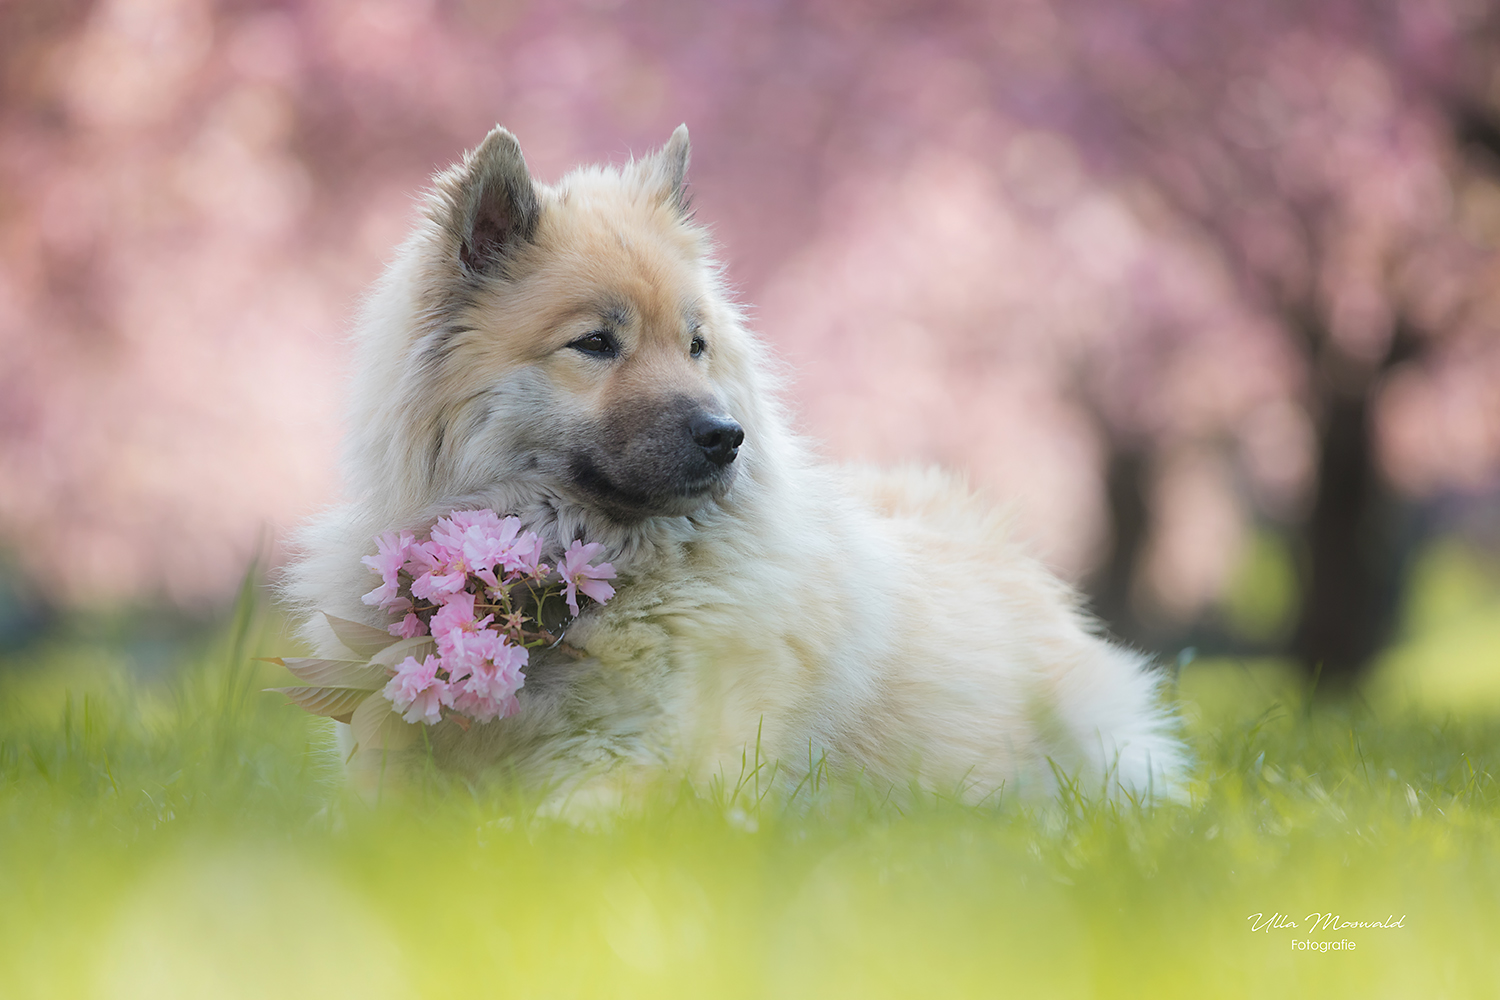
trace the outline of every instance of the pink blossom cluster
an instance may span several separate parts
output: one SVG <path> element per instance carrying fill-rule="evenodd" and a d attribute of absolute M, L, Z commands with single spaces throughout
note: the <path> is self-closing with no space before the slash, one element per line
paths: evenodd
<path fill-rule="evenodd" d="M 575 540 L 555 568 L 542 562 L 543 542 L 534 532 L 520 530 L 520 520 L 487 510 L 455 511 L 437 521 L 427 541 L 418 541 L 411 531 L 389 532 L 376 538 L 377 553 L 362 560 L 383 582 L 362 599 L 401 619 L 387 628 L 403 640 L 431 634 L 437 650 L 420 660 L 410 655 L 393 668 L 393 676 L 382 692 L 409 723 L 437 724 L 447 711 L 462 723 L 491 721 L 520 711 L 516 694 L 524 683 L 530 645 L 557 641 L 543 630 L 537 615 L 522 602 L 528 596 L 536 609 L 561 588 L 570 613 L 577 615 L 579 592 L 603 604 L 613 596 L 614 568 L 608 563 L 592 564 L 604 547 Z"/>

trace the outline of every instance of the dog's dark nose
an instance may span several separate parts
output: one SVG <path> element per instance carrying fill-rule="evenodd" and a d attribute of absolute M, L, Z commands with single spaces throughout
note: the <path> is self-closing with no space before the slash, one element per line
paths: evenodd
<path fill-rule="evenodd" d="M 719 466 L 726 466 L 736 458 L 738 448 L 744 439 L 744 432 L 740 425 L 728 418 L 700 412 L 691 418 L 688 429 L 694 441 L 703 451 L 708 460 Z"/>

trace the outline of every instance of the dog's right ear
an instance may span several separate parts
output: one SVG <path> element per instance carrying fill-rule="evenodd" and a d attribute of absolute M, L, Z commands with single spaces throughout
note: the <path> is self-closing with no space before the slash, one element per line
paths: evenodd
<path fill-rule="evenodd" d="M 447 225 L 455 241 L 458 266 L 467 274 L 490 275 L 501 273 L 507 258 L 522 244 L 533 239 L 540 213 L 539 199 L 517 139 L 507 129 L 497 126 L 448 178 L 446 185 L 450 215 Z"/>
<path fill-rule="evenodd" d="M 675 209 L 680 215 L 688 212 L 688 201 L 685 182 L 690 152 L 690 144 L 687 126 L 683 124 L 675 129 L 666 145 L 655 153 L 636 164 L 635 168 L 642 182 L 659 200 Z"/>

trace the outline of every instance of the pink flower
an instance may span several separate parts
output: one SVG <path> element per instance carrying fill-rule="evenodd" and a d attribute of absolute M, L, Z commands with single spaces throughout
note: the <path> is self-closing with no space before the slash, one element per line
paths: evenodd
<path fill-rule="evenodd" d="M 500 531 L 503 522 L 493 510 L 487 508 L 474 510 L 456 510 L 450 513 L 444 520 L 448 521 L 461 531 L 466 531 L 472 528 L 479 528 L 487 532 L 496 533 Z M 504 520 L 519 522 L 518 518 L 511 517 Z"/>
<path fill-rule="evenodd" d="M 444 562 L 449 563 L 462 557 L 462 549 L 461 540 L 464 529 L 456 525 L 450 517 L 440 517 L 433 526 L 429 535 L 431 545 L 435 554 Z"/>
<path fill-rule="evenodd" d="M 416 614 L 408 612 L 402 621 L 392 624 L 387 627 L 390 633 L 401 638 L 410 638 L 428 634 L 428 627 Z"/>
<path fill-rule="evenodd" d="M 475 595 L 463 591 L 445 597 L 443 606 L 433 615 L 430 624 L 431 632 L 436 640 L 440 654 L 446 658 L 452 655 L 455 634 L 479 632 L 494 619 L 492 614 L 476 622 Z"/>
<path fill-rule="evenodd" d="M 436 548 L 431 541 L 413 542 L 407 551 L 407 561 L 404 568 L 414 578 L 442 567 L 443 563 L 437 554 Z"/>
<path fill-rule="evenodd" d="M 376 555 L 362 557 L 361 562 L 382 576 L 382 585 L 361 597 L 364 603 L 370 605 L 378 605 L 389 610 L 406 599 L 398 593 L 399 583 L 399 573 L 407 560 L 409 551 L 416 541 L 410 531 L 403 531 L 399 535 L 393 532 L 384 533 L 375 539 L 378 551 Z"/>
<path fill-rule="evenodd" d="M 493 572 L 495 567 L 503 565 L 508 569 L 515 562 L 514 546 L 520 521 L 515 517 L 507 517 L 494 529 L 468 528 L 463 536 L 463 551 L 473 572 L 489 586 L 496 586 L 498 582 Z"/>
<path fill-rule="evenodd" d="M 414 580 L 412 591 L 416 597 L 434 601 L 463 589 L 470 573 L 480 577 L 487 585 L 497 586 L 493 568 L 511 559 L 511 546 L 519 527 L 519 519 L 513 516 L 502 520 L 490 509 L 473 511 L 455 511 L 435 522 L 428 542 L 423 544 L 418 556 L 420 565 L 412 569 Z"/>
<path fill-rule="evenodd" d="M 507 550 L 519 527 L 519 519 L 513 516 L 502 520 L 491 510 L 484 509 L 475 511 L 455 511 L 436 522 L 430 534 L 431 540 L 451 565 L 462 559 L 472 568 L 492 567 L 500 562 L 500 555 Z"/>
<path fill-rule="evenodd" d="M 386 583 L 396 583 L 398 574 L 408 557 L 408 551 L 415 542 L 414 535 L 408 531 L 403 531 L 398 534 L 394 532 L 386 532 L 376 537 L 377 555 L 363 557 L 361 562 L 379 574 Z"/>
<path fill-rule="evenodd" d="M 437 520 L 431 531 L 429 541 L 411 545 L 406 568 L 413 578 L 412 593 L 415 597 L 441 603 L 446 596 L 464 589 L 471 574 L 492 588 L 501 586 L 495 570 L 502 565 L 506 571 L 537 575 L 542 542 L 533 532 L 521 533 L 519 517 L 499 518 L 491 509 L 456 511 Z"/>
<path fill-rule="evenodd" d="M 497 633 L 488 629 L 469 631 L 454 629 L 444 636 L 447 651 L 443 657 L 450 681 L 455 683 L 469 676 L 478 664 L 486 660 L 492 660 L 497 654 L 502 637 Z"/>
<path fill-rule="evenodd" d="M 474 635 L 462 635 L 458 643 L 461 653 L 469 656 L 467 679 L 453 697 L 453 708 L 478 722 L 486 722 L 515 714 L 520 708 L 516 693 L 524 684 L 525 676 L 522 670 L 530 658 L 526 648 L 511 645 L 494 631 L 485 631 Z"/>
<path fill-rule="evenodd" d="M 453 553 L 443 545 L 433 541 L 417 543 L 411 547 L 408 568 L 414 579 L 411 590 L 414 597 L 440 603 L 445 598 L 464 589 L 467 583 L 468 568 L 463 561 L 460 553 Z"/>
<path fill-rule="evenodd" d="M 537 534 L 528 531 L 520 534 L 513 543 L 509 557 L 505 560 L 505 570 L 512 572 L 517 572 L 524 576 L 540 578 L 546 575 L 548 568 L 540 561 L 545 542 Z"/>
<path fill-rule="evenodd" d="M 566 586 L 566 601 L 572 613 L 576 616 L 579 612 L 575 593 L 580 590 L 586 595 L 603 604 L 613 597 L 615 592 L 612 586 L 601 581 L 615 578 L 616 572 L 610 563 L 602 563 L 594 567 L 587 563 L 604 549 L 601 543 L 584 544 L 579 540 L 574 540 L 557 568 Z"/>
<path fill-rule="evenodd" d="M 399 595 L 396 584 L 383 583 L 361 597 L 362 602 L 367 605 L 377 605 L 385 608 L 404 599 Z"/>
<path fill-rule="evenodd" d="M 440 658 L 429 655 L 420 663 L 410 655 L 396 667 L 396 674 L 381 691 L 408 723 L 422 722 L 432 726 L 441 720 L 441 707 L 452 702 L 450 686 L 435 676 L 442 665 Z"/>

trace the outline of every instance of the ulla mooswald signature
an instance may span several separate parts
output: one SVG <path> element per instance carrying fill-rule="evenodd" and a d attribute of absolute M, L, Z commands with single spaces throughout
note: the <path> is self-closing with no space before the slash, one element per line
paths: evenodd
<path fill-rule="evenodd" d="M 1274 913 L 1268 917 L 1262 911 L 1247 916 L 1251 932 L 1287 929 L 1298 929 L 1309 935 L 1320 932 L 1338 931 L 1350 929 L 1403 929 L 1405 913 L 1398 918 L 1393 914 L 1383 920 L 1367 921 L 1345 920 L 1340 914 L 1315 912 L 1306 915 L 1300 923 L 1285 914 Z"/>

